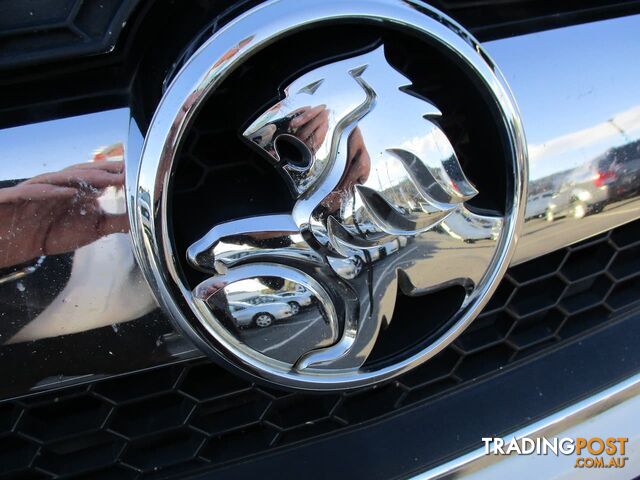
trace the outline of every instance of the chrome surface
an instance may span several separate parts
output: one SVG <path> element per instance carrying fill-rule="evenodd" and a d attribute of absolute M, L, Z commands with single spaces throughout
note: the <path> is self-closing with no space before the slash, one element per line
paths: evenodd
<path fill-rule="evenodd" d="M 334 345 L 339 339 L 340 325 L 330 296 L 319 283 L 298 269 L 260 263 L 232 268 L 225 274 L 210 278 L 196 287 L 194 297 L 198 308 L 214 322 L 219 321 L 225 332 L 231 335 L 241 348 L 264 356 L 277 363 L 293 366 L 300 357 L 313 350 Z"/>
<path fill-rule="evenodd" d="M 551 456 L 508 456 L 486 455 L 484 446 L 444 464 L 412 477 L 412 480 L 431 480 L 447 478 L 490 479 L 516 477 L 526 479 L 540 479 L 540 472 L 544 470 L 546 478 L 584 478 L 586 474 L 590 478 L 637 478 L 640 468 L 638 441 L 640 437 L 637 427 L 640 413 L 640 373 L 613 386 L 586 399 L 565 408 L 558 412 L 502 437 L 507 441 L 524 438 L 579 437 L 589 438 L 599 436 L 607 439 L 613 435 L 629 438 L 627 453 L 629 458 L 624 469 L 585 470 L 575 469 L 575 456 L 559 457 Z"/>
<path fill-rule="evenodd" d="M 478 44 L 461 27 L 428 6 L 390 0 L 342 2 L 275 0 L 254 8 L 221 29 L 198 50 L 172 81 L 153 119 L 145 142 L 132 209 L 135 213 L 133 236 L 144 272 L 175 324 L 207 353 L 265 380 L 295 388 L 331 390 L 357 387 L 390 378 L 427 360 L 447 345 L 472 321 L 491 295 L 510 261 L 524 210 L 526 175 L 525 141 L 517 110 L 499 72 Z M 500 115 L 500 130 L 508 145 L 507 171 L 510 177 L 504 218 L 483 216 L 468 211 L 463 203 L 478 193 L 464 175 L 450 142 L 431 119 L 440 115 L 437 107 L 402 90 L 410 82 L 386 62 L 383 45 L 361 55 L 319 67 L 294 80 L 285 90 L 285 98 L 262 113 L 245 131 L 243 136 L 283 171 L 297 199 L 291 214 L 241 219 L 218 225 L 188 249 L 188 258 L 193 266 L 214 275 L 191 290 L 181 275 L 169 228 L 170 179 L 179 146 L 198 108 L 233 69 L 268 45 L 303 28 L 348 18 L 358 22 L 375 21 L 436 43 L 467 68 Z M 398 288 L 412 296 L 455 284 L 466 287 L 465 301 L 438 338 L 388 365 L 363 367 L 381 328 L 392 316 Z M 309 292 L 325 307 L 311 319 L 301 312 L 288 322 L 298 330 L 280 329 L 259 350 L 246 344 L 247 334 L 238 329 L 239 315 L 231 311 L 231 293 L 240 291 L 257 300 L 280 293 L 280 285 Z M 299 333 L 321 323 L 325 324 L 317 338 Z M 286 359 L 270 348 L 289 343 Z M 267 311 L 252 319 L 253 325 L 267 324 Z M 293 162 L 284 157 L 292 148 L 298 152 Z M 275 249 L 265 244 L 287 245 Z M 185 301 L 193 312 L 182 309 Z"/>
<path fill-rule="evenodd" d="M 4 396 L 16 391 L 26 391 L 84 376 L 146 367 L 159 361 L 175 358 L 173 353 L 164 353 L 164 335 L 171 334 L 172 329 L 160 312 L 133 257 L 124 193 L 124 164 L 128 143 L 129 109 L 115 110 L 7 129 L 0 131 L 0 156 L 2 164 L 0 186 L 0 361 L 5 377 L 0 394 Z M 141 346 L 149 344 L 146 334 L 153 335 L 153 349 L 122 357 L 121 325 L 138 319 L 146 323 L 142 337 L 133 332 L 130 341 L 137 337 Z M 98 332 L 90 339 L 72 335 L 92 330 Z M 193 349 L 187 345 L 182 351 Z"/>
<path fill-rule="evenodd" d="M 640 217 L 640 84 L 636 81 L 640 76 L 640 63 L 633 60 L 640 50 L 640 38 L 637 34 L 640 17 L 631 16 L 490 42 L 485 47 L 502 68 L 520 108 L 527 131 L 529 154 L 529 182 L 526 221 L 513 261 L 519 263 L 574 243 Z"/>
<path fill-rule="evenodd" d="M 457 283 L 467 288 L 466 304 L 471 303 L 496 252 L 503 226 L 503 218 L 477 215 L 466 209 L 463 202 L 478 194 L 464 174 L 451 144 L 439 127 L 428 118 L 442 115 L 434 105 L 400 90 L 411 82 L 389 66 L 382 45 L 373 51 L 311 70 L 286 87 L 284 99 L 266 110 L 243 133 L 288 180 L 298 199 L 291 214 L 245 218 L 216 226 L 186 252 L 193 267 L 215 275 L 194 288 L 194 301 L 213 329 L 223 327 L 220 336 L 230 332 L 236 349 L 267 356 L 256 360 L 300 372 L 357 370 L 366 361 L 381 330 L 392 319 L 398 287 L 408 294 L 424 293 Z M 311 291 L 316 304 L 326 309 L 312 312 L 256 311 L 234 301 L 246 297 L 262 306 L 279 305 L 278 291 L 268 285 L 282 283 L 293 291 Z M 286 328 L 260 335 L 258 346 L 238 326 L 260 325 L 258 314 L 298 326 L 297 330 Z M 279 154 L 288 145 L 298 149 L 296 158 Z M 312 325 L 326 325 L 323 331 L 307 331 Z"/>
<path fill-rule="evenodd" d="M 3 288 L 11 288 L 22 292 L 19 301 L 28 301 L 33 294 L 21 280 L 28 271 L 37 276 L 35 265 L 45 263 L 47 257 L 73 254 L 70 278 L 58 297 L 9 336 L 3 335 L 5 342 L 12 343 L 76 332 L 138 318 L 154 308 L 155 304 L 133 260 L 124 193 L 124 156 L 129 118 L 128 108 L 108 112 L 8 129 L 0 132 L 3 184 L 0 194 L 0 253 L 0 268 L 4 274 Z M 87 134 L 68 145 L 68 132 L 83 131 Z M 6 280 L 14 270 L 22 274 L 12 286 Z M 119 308 L 104 308 L 117 298 Z"/>
<path fill-rule="evenodd" d="M 637 192 L 627 198 L 611 199 L 602 210 L 577 218 L 570 216 L 547 222 L 540 204 L 542 178 L 561 178 L 566 170 L 580 168 L 616 147 L 633 146 L 640 138 L 640 94 L 637 80 L 640 76 L 640 63 L 629 60 L 640 56 L 640 16 L 630 16 L 490 42 L 483 46 L 499 64 L 517 99 L 526 126 L 531 155 L 529 196 L 528 219 L 513 257 L 515 263 L 581 240 L 640 217 L 640 205 Z M 95 375 L 115 374 L 173 361 L 181 356 L 199 354 L 188 342 L 175 333 L 157 308 L 131 322 L 117 324 L 113 318 L 136 319 L 134 311 L 123 306 L 116 292 L 124 291 L 124 298 L 131 298 L 130 292 L 137 292 L 137 303 L 153 302 L 135 265 L 131 259 L 125 233 L 110 236 L 123 238 L 115 249 L 96 241 L 94 247 L 105 261 L 73 274 L 84 280 L 69 286 L 70 265 L 45 260 L 37 272 L 23 274 L 37 264 L 37 254 L 25 264 L 2 270 L 1 277 L 9 280 L 11 275 L 21 276 L 22 283 L 11 280 L 0 286 L 5 292 L 0 308 L 0 360 L 5 376 L 0 393 L 2 397 L 79 381 L 90 381 Z M 125 183 L 129 186 L 138 168 L 138 152 L 143 140 L 136 128 L 131 128 L 128 107 L 103 112 L 0 130 L 1 186 L 5 188 L 41 174 L 64 169 L 76 163 L 90 162 L 96 148 L 121 143 L 125 146 Z M 44 306 L 62 302 L 61 291 L 74 292 L 88 280 L 92 286 L 73 296 L 62 316 L 40 323 Z M 29 327 L 32 333 L 23 337 L 25 342 L 7 344 L 8 340 L 37 319 L 42 328 Z M 128 287 L 110 290 L 116 275 Z M 136 347 L 119 354 L 128 343 Z M 575 55 L 575 44 L 581 44 L 580 55 Z M 135 333 L 119 326 L 136 326 Z M 633 178 L 637 171 L 632 169 L 626 178 Z M 68 336 L 68 327 L 79 333 Z M 615 156 L 621 150 L 611 150 Z M 14 224 L 13 231 L 22 226 Z"/>

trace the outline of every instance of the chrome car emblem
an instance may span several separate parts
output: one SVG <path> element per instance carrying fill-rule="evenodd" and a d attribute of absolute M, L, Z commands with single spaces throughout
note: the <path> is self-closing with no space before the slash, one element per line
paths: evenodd
<path fill-rule="evenodd" d="M 484 52 L 461 28 L 428 7 L 389 0 L 355 3 L 348 8 L 339 3 L 308 2 L 316 8 L 307 10 L 293 1 L 281 0 L 251 11 L 216 34 L 194 56 L 173 81 L 155 117 L 145 144 L 134 205 L 138 251 L 144 269 L 179 328 L 211 355 L 260 378 L 288 387 L 324 390 L 352 388 L 388 379 L 425 361 L 453 340 L 473 319 L 487 301 L 508 264 L 522 216 L 525 172 L 524 143 L 517 111 L 502 80 Z M 242 218 L 215 225 L 187 249 L 188 265 L 207 276 L 192 288 L 187 285 L 178 269 L 166 217 L 169 176 L 177 147 L 197 107 L 233 67 L 288 30 L 317 21 L 317 9 L 326 9 L 322 22 L 347 15 L 357 19 L 366 17 L 395 23 L 433 39 L 465 61 L 497 105 L 509 147 L 510 192 L 505 213 L 479 214 L 466 204 L 479 192 L 466 176 L 454 148 L 437 121 L 443 116 L 437 105 L 410 92 L 411 81 L 388 62 L 383 43 L 366 52 L 316 67 L 287 84 L 282 99 L 251 120 L 241 134 L 248 147 L 256 149 L 285 178 L 296 201 L 290 212 Z M 406 339 L 407 351 L 386 363 L 367 363 L 377 341 L 393 318 L 398 293 L 415 297 L 454 285 L 464 287 L 464 300 L 456 313 L 430 343 L 411 345 L 417 339 Z M 250 29 L 269 10 L 281 30 Z M 180 294 L 192 311 L 185 311 L 175 297 Z M 429 322 L 429 311 L 413 321 Z M 259 32 L 242 38 L 242 31 Z"/>
<path fill-rule="evenodd" d="M 298 78 L 285 89 L 286 97 L 259 116 L 242 135 L 257 147 L 283 173 L 298 198 L 291 214 L 246 218 L 217 225 L 188 249 L 189 260 L 194 267 L 214 275 L 194 288 L 194 300 L 211 323 L 221 316 L 236 324 L 230 330 L 239 340 L 275 360 L 287 362 L 297 371 L 315 368 L 328 371 L 359 368 L 368 357 L 380 331 L 392 318 L 398 287 L 406 294 L 425 293 L 457 282 L 465 286 L 469 296 L 477 286 L 493 254 L 502 226 L 502 218 L 473 214 L 463 204 L 478 193 L 465 176 L 453 148 L 443 131 L 429 119 L 442 115 L 435 106 L 402 90 L 412 83 L 387 63 L 382 46 L 369 53 L 320 67 Z M 283 328 L 254 344 L 255 334 L 241 330 L 247 326 L 266 326 L 284 319 L 301 327 Z M 316 302 L 313 310 L 302 311 L 297 301 L 284 302 L 295 292 L 306 293 Z M 299 340 L 290 336 L 316 324 L 321 335 Z M 295 306 L 296 313 L 272 309 L 274 304 Z M 434 262 L 442 262 L 447 272 L 431 267 Z M 344 303 L 339 310 L 333 306 L 335 301 Z M 260 281 L 262 274 L 270 280 Z"/>

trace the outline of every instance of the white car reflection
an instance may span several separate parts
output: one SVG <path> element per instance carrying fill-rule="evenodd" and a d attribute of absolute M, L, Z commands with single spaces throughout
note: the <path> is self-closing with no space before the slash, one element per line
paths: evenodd
<path fill-rule="evenodd" d="M 253 305 L 263 305 L 275 303 L 287 303 L 291 308 L 293 314 L 297 314 L 303 307 L 309 307 L 312 303 L 312 294 L 306 290 L 304 291 L 292 291 L 275 293 L 268 295 L 263 295 L 247 300 L 247 302 Z"/>
<path fill-rule="evenodd" d="M 291 307 L 294 313 L 300 312 L 301 307 L 309 307 L 312 303 L 312 296 L 310 292 L 306 291 L 294 291 L 290 292 L 284 292 L 274 295 L 279 298 L 280 301 L 288 303 Z"/>
<path fill-rule="evenodd" d="M 229 302 L 229 312 L 239 328 L 246 328 L 255 326 L 262 328 L 271 326 L 275 321 L 284 319 L 290 317 L 295 313 L 289 304 L 280 302 L 263 303 L 257 305 L 241 302 Z"/>

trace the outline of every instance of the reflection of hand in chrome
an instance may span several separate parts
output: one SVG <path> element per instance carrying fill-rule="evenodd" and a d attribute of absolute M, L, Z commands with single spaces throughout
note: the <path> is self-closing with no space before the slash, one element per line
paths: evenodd
<path fill-rule="evenodd" d="M 364 185 L 369 178 L 371 167 L 371 160 L 368 152 L 360 129 L 357 126 L 351 133 L 348 139 L 347 156 L 347 161 L 345 171 L 339 183 L 336 187 L 322 202 L 323 206 L 331 212 L 335 211 L 339 209 L 344 199 L 350 195 L 355 185 Z"/>
<path fill-rule="evenodd" d="M 329 124 L 329 114 L 325 105 L 319 105 L 315 107 L 303 107 L 295 111 L 289 125 L 297 138 L 307 145 L 307 146 L 314 154 L 317 149 L 324 141 L 328 132 Z"/>
<path fill-rule="evenodd" d="M 30 179 L 12 187 L 0 189 L 0 268 L 16 265 L 40 256 L 70 252 L 109 234 L 128 231 L 127 214 L 112 215 L 105 212 L 99 204 L 98 199 L 106 187 L 122 188 L 124 184 L 123 161 L 107 161 L 74 165 L 58 172 L 47 173 Z"/>

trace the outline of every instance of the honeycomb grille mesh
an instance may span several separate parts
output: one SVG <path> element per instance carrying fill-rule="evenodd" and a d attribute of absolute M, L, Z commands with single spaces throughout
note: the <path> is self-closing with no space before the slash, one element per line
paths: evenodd
<path fill-rule="evenodd" d="M 305 440 L 367 421 L 409 405 L 443 395 L 455 395 L 456 390 L 481 376 L 488 376 L 505 367 L 517 368 L 518 362 L 550 348 L 560 348 L 565 341 L 614 321 L 619 313 L 640 303 L 640 220 L 600 236 L 510 269 L 484 312 L 456 342 L 428 363 L 386 385 L 346 394 L 308 395 L 273 391 L 247 382 L 202 359 L 0 404 L 0 474 L 30 478 L 57 478 L 80 475 L 90 478 L 155 478 L 187 473 L 200 467 L 221 465 L 298 441 Z"/>
<path fill-rule="evenodd" d="M 0 66 L 15 66 L 43 60 L 49 61 L 75 56 L 106 52 L 114 45 L 130 13 L 139 0 L 29 0 L 12 2 L 6 1 L 0 3 Z"/>

